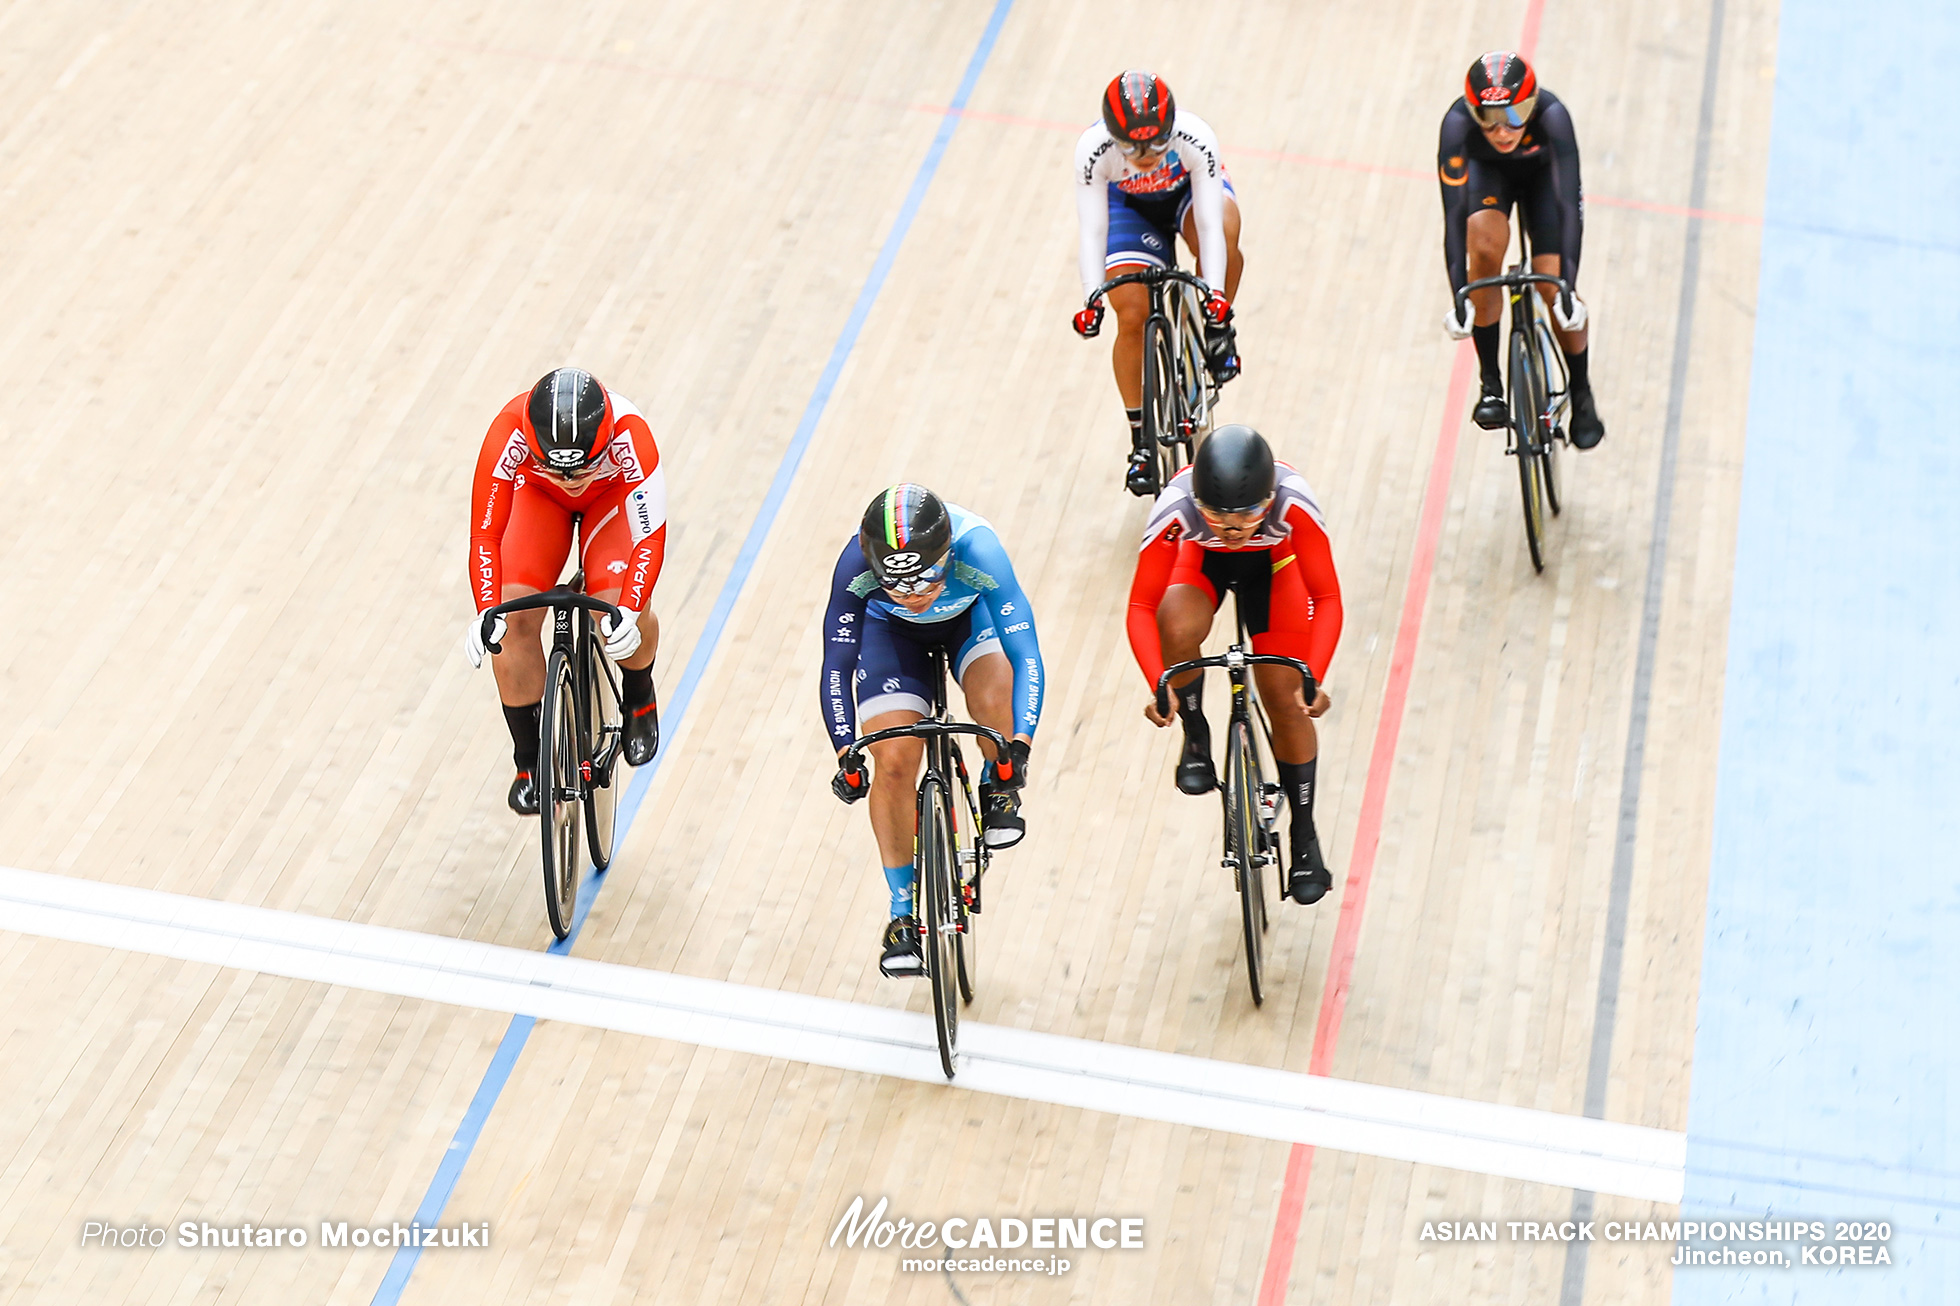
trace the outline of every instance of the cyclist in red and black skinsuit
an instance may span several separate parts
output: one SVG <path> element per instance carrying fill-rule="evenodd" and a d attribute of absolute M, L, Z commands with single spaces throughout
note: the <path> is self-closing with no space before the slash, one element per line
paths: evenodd
<path fill-rule="evenodd" d="M 621 666 L 622 750 L 628 765 L 645 765 L 658 749 L 658 727 L 652 675 L 660 628 L 649 602 L 664 560 L 667 494 L 657 446 L 646 420 L 632 404 L 580 369 L 560 367 L 505 405 L 491 424 L 480 450 L 471 492 L 470 582 L 477 612 L 557 584 L 577 536 L 579 567 L 585 572 L 587 594 L 620 607 L 621 619 L 599 618 L 606 654 Z M 480 666 L 489 642 L 503 645 L 492 663 L 518 769 L 507 802 L 521 816 L 539 811 L 533 772 L 539 740 L 539 710 L 547 670 L 540 637 L 546 609 L 469 623 L 464 650 L 473 666 Z"/>
<path fill-rule="evenodd" d="M 1202 672 L 1193 672 L 1172 685 L 1172 712 L 1160 715 L 1153 696 L 1166 665 L 1198 658 L 1225 590 L 1233 590 L 1256 652 L 1294 658 L 1306 664 L 1318 682 L 1325 677 L 1343 625 L 1339 584 L 1319 507 L 1304 478 L 1285 463 L 1276 463 L 1264 438 L 1247 425 L 1221 426 L 1200 446 L 1194 463 L 1178 474 L 1154 503 L 1130 592 L 1127 625 L 1130 644 L 1153 694 L 1146 716 L 1160 727 L 1181 716 L 1186 741 L 1177 770 L 1177 787 L 1186 794 L 1203 794 L 1217 787 L 1208 724 L 1202 710 Z M 1275 665 L 1253 668 L 1258 691 L 1269 715 L 1279 776 L 1291 810 L 1292 859 L 1287 893 L 1303 905 L 1318 901 L 1332 886 L 1312 818 L 1318 753 L 1314 721 L 1331 703 L 1323 687 L 1309 704 L 1297 671 Z"/>
<path fill-rule="evenodd" d="M 1509 217 L 1514 203 L 1520 206 L 1533 248 L 1533 271 L 1562 277 L 1575 292 L 1568 316 L 1551 286 L 1538 287 L 1550 310 L 1570 376 L 1571 442 L 1582 450 L 1596 446 L 1605 434 L 1589 382 L 1587 312 L 1576 291 L 1583 232 L 1583 203 L 1579 149 L 1569 111 L 1551 92 L 1538 86 L 1533 69 L 1516 53 L 1501 51 L 1483 55 L 1468 71 L 1464 96 L 1454 102 L 1442 121 L 1437 164 L 1445 219 L 1444 254 L 1453 293 L 1471 281 L 1499 275 L 1510 239 Z M 1453 303 L 1445 327 L 1454 338 L 1473 338 L 1479 358 L 1482 394 L 1472 417 L 1481 428 L 1501 430 L 1507 423 L 1499 340 L 1503 295 L 1499 288 L 1473 292 L 1467 312 L 1459 318 Z"/>

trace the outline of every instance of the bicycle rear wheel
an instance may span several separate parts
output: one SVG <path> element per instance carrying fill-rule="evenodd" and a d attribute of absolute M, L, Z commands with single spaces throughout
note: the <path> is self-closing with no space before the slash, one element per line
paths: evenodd
<path fill-rule="evenodd" d="M 579 770 L 579 737 L 575 691 L 569 658 L 563 649 L 555 649 L 550 656 L 540 717 L 540 738 L 537 773 L 543 878 L 548 917 L 555 936 L 562 941 L 571 931 L 582 865 L 582 850 L 579 830 L 582 800 Z"/>
<path fill-rule="evenodd" d="M 1260 848 L 1259 785 L 1248 725 L 1243 721 L 1234 721 L 1230 727 L 1226 803 L 1226 856 L 1235 866 L 1241 904 L 1248 977 L 1255 1006 L 1263 1003 L 1263 940 L 1267 922 Z"/>
<path fill-rule="evenodd" d="M 1561 505 L 1558 489 L 1557 456 L 1560 439 L 1555 433 L 1559 424 L 1554 420 L 1556 406 L 1567 403 L 1568 380 L 1562 350 L 1547 323 L 1534 311 L 1534 327 L 1540 378 L 1541 446 L 1542 476 L 1547 504 L 1554 516 L 1561 514 Z"/>
<path fill-rule="evenodd" d="M 1209 369 L 1201 311 L 1196 292 L 1181 286 L 1176 300 L 1177 366 L 1179 409 L 1176 425 L 1176 441 L 1170 452 L 1170 476 L 1174 475 L 1192 460 L 1196 445 L 1208 435 L 1211 429 L 1214 386 Z"/>
<path fill-rule="evenodd" d="M 1153 314 L 1145 324 L 1143 381 L 1144 436 L 1155 461 L 1157 488 L 1161 491 L 1178 468 L 1175 462 L 1178 410 L 1176 370 L 1170 324 L 1163 316 Z"/>
<path fill-rule="evenodd" d="M 980 814 L 974 802 L 969 778 L 957 745 L 949 740 L 958 776 L 961 804 L 954 811 L 954 833 L 957 932 L 954 936 L 958 982 L 962 1004 L 972 1005 L 977 975 L 977 943 L 975 914 L 980 910 L 980 881 L 989 856 L 982 833 Z M 961 828 L 957 818 L 963 811 L 967 823 Z"/>
<path fill-rule="evenodd" d="M 616 672 L 597 644 L 590 614 L 582 614 L 581 648 L 579 663 L 583 689 L 579 696 L 582 749 L 585 762 L 582 768 L 585 792 L 584 813 L 588 846 L 597 874 L 609 870 L 616 837 L 616 809 L 620 785 L 621 713 Z"/>
<path fill-rule="evenodd" d="M 954 905 L 957 892 L 947 794 L 942 780 L 930 773 L 918 789 L 918 868 L 923 890 L 922 946 L 931 989 L 939 1051 L 944 1074 L 951 1080 L 956 1070 L 959 1011 L 956 946 L 957 910 Z"/>
<path fill-rule="evenodd" d="M 1544 565 L 1544 498 L 1543 465 L 1540 458 L 1542 400 L 1523 331 L 1514 331 L 1511 335 L 1508 395 L 1520 482 L 1527 542 L 1534 570 L 1542 572 Z"/>

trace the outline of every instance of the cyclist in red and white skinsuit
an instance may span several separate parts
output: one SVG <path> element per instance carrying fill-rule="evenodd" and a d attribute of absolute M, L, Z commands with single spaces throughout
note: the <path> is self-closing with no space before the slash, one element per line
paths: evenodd
<path fill-rule="evenodd" d="M 1343 616 L 1340 590 L 1321 511 L 1309 485 L 1290 465 L 1275 461 L 1265 440 L 1249 426 L 1230 424 L 1215 431 L 1154 503 L 1130 592 L 1127 629 L 1134 655 L 1153 692 L 1145 715 L 1160 728 L 1181 715 L 1186 740 L 1177 771 L 1178 789 L 1188 794 L 1203 794 L 1217 787 L 1208 724 L 1202 711 L 1202 672 L 1193 672 L 1172 687 L 1170 715 L 1157 712 L 1154 689 L 1167 665 L 1198 658 L 1225 590 L 1233 590 L 1255 652 L 1303 661 L 1321 683 L 1338 642 Z M 1312 819 L 1318 743 L 1313 722 L 1331 703 L 1323 687 L 1309 704 L 1298 672 L 1277 665 L 1252 668 L 1259 693 L 1269 715 L 1279 776 L 1290 806 L 1292 855 L 1288 894 L 1301 904 L 1318 901 L 1332 886 Z"/>
<path fill-rule="evenodd" d="M 1104 90 L 1101 119 L 1079 137 L 1074 158 L 1079 235 L 1079 270 L 1086 298 L 1106 279 L 1153 267 L 1176 267 L 1175 241 L 1180 234 L 1198 258 L 1197 272 L 1208 288 L 1205 306 L 1208 365 L 1220 384 L 1238 374 L 1239 362 L 1231 308 L 1243 269 L 1238 202 L 1213 130 L 1194 114 L 1177 108 L 1168 86 L 1153 74 L 1131 70 L 1120 75 Z M 1106 298 L 1120 319 L 1111 362 L 1131 430 L 1132 450 L 1126 483 L 1131 492 L 1146 498 L 1158 492 L 1155 452 L 1142 446 L 1143 333 L 1150 310 L 1149 289 L 1137 284 L 1113 289 Z M 1086 306 L 1074 315 L 1073 328 L 1086 339 L 1098 335 L 1103 317 L 1102 305 Z"/>
<path fill-rule="evenodd" d="M 577 534 L 587 593 L 621 608 L 622 620 L 599 619 L 606 652 L 622 669 L 623 752 L 629 765 L 644 765 L 658 749 L 658 726 L 651 671 L 658 643 L 658 620 L 648 604 L 663 563 L 666 531 L 666 489 L 657 446 L 646 420 L 633 405 L 579 369 L 561 367 L 509 402 L 493 420 L 480 451 L 472 487 L 470 550 L 471 584 L 477 612 L 557 585 Z M 536 814 L 539 805 L 533 779 L 546 666 L 540 634 L 548 609 L 491 619 L 472 618 L 464 647 L 472 665 L 481 665 L 488 642 L 503 645 L 491 661 L 512 739 L 517 773 L 507 800 L 520 815 Z"/>

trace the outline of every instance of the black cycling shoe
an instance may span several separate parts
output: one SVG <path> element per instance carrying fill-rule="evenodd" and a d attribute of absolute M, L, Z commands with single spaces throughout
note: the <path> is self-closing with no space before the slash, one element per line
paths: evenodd
<path fill-rule="evenodd" d="M 1215 767 L 1207 744 L 1196 741 L 1186 732 L 1184 746 L 1176 771 L 1176 784 L 1183 794 L 1195 796 L 1211 792 L 1217 788 Z"/>
<path fill-rule="evenodd" d="M 884 930 L 879 968 L 882 976 L 898 978 L 916 978 L 924 974 L 924 964 L 917 921 L 914 917 L 907 915 L 893 918 Z"/>
<path fill-rule="evenodd" d="M 1131 454 L 1124 483 L 1130 493 L 1139 497 L 1154 498 L 1160 491 L 1155 457 L 1146 452 L 1139 451 Z"/>
<path fill-rule="evenodd" d="M 1021 798 L 1019 791 L 997 788 L 983 783 L 981 795 L 983 806 L 982 824 L 984 841 L 988 848 L 996 851 L 1012 847 L 1024 838 L 1026 830 L 1025 820 L 1020 812 Z"/>
<path fill-rule="evenodd" d="M 526 769 L 517 772 L 507 794 L 507 802 L 512 811 L 521 816 L 536 816 L 540 810 L 538 792 L 532 773 Z"/>
<path fill-rule="evenodd" d="M 1318 901 L 1330 891 L 1332 886 L 1331 873 L 1324 862 L 1316 833 L 1309 837 L 1303 846 L 1296 848 L 1289 879 L 1288 896 L 1301 905 L 1310 905 Z"/>
<path fill-rule="evenodd" d="M 1508 406 L 1501 386 L 1493 387 L 1485 381 L 1478 403 L 1472 413 L 1473 420 L 1480 428 L 1488 430 L 1504 429 L 1509 423 Z"/>
<path fill-rule="evenodd" d="M 646 765 L 655 755 L 659 745 L 659 728 L 657 703 L 651 701 L 642 706 L 626 708 L 623 724 L 623 750 L 626 763 L 636 767 Z"/>
<path fill-rule="evenodd" d="M 1571 396 L 1570 429 L 1569 435 L 1570 441 L 1575 447 L 1584 450 L 1597 446 L 1605 435 L 1604 425 L 1597 413 L 1593 394 L 1589 386 L 1574 390 Z"/>
<path fill-rule="evenodd" d="M 1235 329 L 1228 323 L 1220 326 L 1206 325 L 1204 334 L 1207 367 L 1217 384 L 1221 386 L 1241 373 L 1241 361 L 1237 347 Z"/>

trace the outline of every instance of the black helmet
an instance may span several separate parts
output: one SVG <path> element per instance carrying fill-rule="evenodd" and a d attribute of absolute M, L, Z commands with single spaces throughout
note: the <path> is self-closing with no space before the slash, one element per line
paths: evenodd
<path fill-rule="evenodd" d="M 1142 148 L 1154 153 L 1161 152 L 1168 147 L 1175 116 L 1174 99 L 1166 82 L 1149 72 L 1132 70 L 1121 74 L 1107 86 L 1102 101 L 1102 117 L 1109 134 L 1126 148 Z"/>
<path fill-rule="evenodd" d="M 608 395 L 596 379 L 582 369 L 563 367 L 546 374 L 534 387 L 526 404 L 524 430 L 534 459 L 550 470 L 569 477 L 583 471 L 613 436 L 613 416 Z"/>
<path fill-rule="evenodd" d="M 936 583 L 952 546 L 952 525 L 945 504 L 937 495 L 915 483 L 900 483 L 881 492 L 869 503 L 861 522 L 859 544 L 876 579 L 883 588 Z"/>
<path fill-rule="evenodd" d="M 1234 423 L 1219 428 L 1199 446 L 1192 467 L 1192 491 L 1200 506 L 1221 513 L 1248 512 L 1265 504 L 1275 491 L 1276 477 L 1274 458 L 1266 440 L 1250 426 Z"/>

